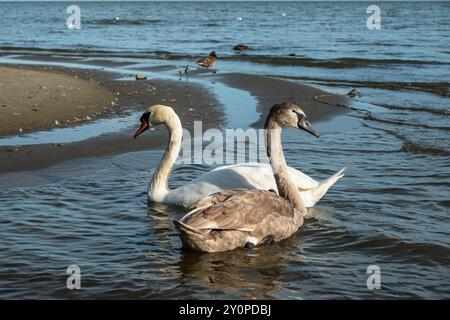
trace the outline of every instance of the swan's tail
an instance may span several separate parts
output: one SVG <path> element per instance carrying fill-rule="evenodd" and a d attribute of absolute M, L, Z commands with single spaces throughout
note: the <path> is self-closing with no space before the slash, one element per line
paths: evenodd
<path fill-rule="evenodd" d="M 345 167 L 327 179 L 320 182 L 318 187 L 316 188 L 305 191 L 301 191 L 306 207 L 312 207 L 326 194 L 330 187 L 334 185 L 338 180 L 344 176 Z"/>
<path fill-rule="evenodd" d="M 182 235 L 185 235 L 199 237 L 205 237 L 205 234 L 195 228 L 192 227 L 177 220 L 173 220 L 173 222 L 175 226 Z"/>
<path fill-rule="evenodd" d="M 184 247 L 188 248 L 195 251 L 202 251 L 199 247 L 199 243 L 203 242 L 207 236 L 199 230 L 181 222 L 173 219 L 173 223 L 180 233 L 180 237 Z"/>

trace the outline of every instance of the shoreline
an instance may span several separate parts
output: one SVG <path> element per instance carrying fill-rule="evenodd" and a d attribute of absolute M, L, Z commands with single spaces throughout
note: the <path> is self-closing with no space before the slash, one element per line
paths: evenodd
<path fill-rule="evenodd" d="M 141 81 L 131 80 L 123 80 L 123 74 L 100 70 L 68 68 L 57 66 L 35 66 L 21 65 L 21 69 L 43 70 L 57 74 L 67 74 L 89 80 L 109 91 L 116 99 L 114 108 L 98 115 L 93 121 L 108 117 L 119 117 L 132 111 L 137 112 L 152 104 L 166 104 L 174 108 L 186 129 L 191 131 L 194 120 L 203 120 L 203 129 L 223 127 L 228 122 L 224 106 L 208 88 L 194 81 L 177 81 L 158 78 L 157 72 L 146 71 L 157 78 Z M 46 168 L 63 161 L 76 159 L 107 156 L 165 146 L 168 134 L 164 128 L 158 128 L 135 140 L 131 138 L 139 123 L 138 117 L 135 123 L 130 123 L 129 128 L 116 133 L 99 135 L 90 139 L 68 143 L 9 146 L 0 146 L 0 173 L 27 171 Z M 345 109 L 319 103 L 311 98 L 317 94 L 325 94 L 322 90 L 289 81 L 261 76 L 230 73 L 230 74 L 205 75 L 210 83 L 220 82 L 227 86 L 249 92 L 257 100 L 256 108 L 259 117 L 252 126 L 261 127 L 265 114 L 273 104 L 288 100 L 300 103 L 313 122 L 325 121 L 345 113 Z M 337 104 L 347 97 L 329 94 L 331 100 Z M 194 74 L 192 78 L 198 77 Z"/>

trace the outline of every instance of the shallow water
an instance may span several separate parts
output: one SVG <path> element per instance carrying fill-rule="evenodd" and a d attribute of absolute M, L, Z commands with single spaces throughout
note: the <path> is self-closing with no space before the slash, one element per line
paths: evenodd
<path fill-rule="evenodd" d="M 448 297 L 449 229 L 447 191 L 448 165 L 446 157 L 412 154 L 406 155 L 401 150 L 401 142 L 383 134 L 353 123 L 347 132 L 322 129 L 320 140 L 306 137 L 295 131 L 287 131 L 284 138 L 288 162 L 317 178 L 324 178 L 345 165 L 348 169 L 346 175 L 312 211 L 312 216 L 296 235 L 279 244 L 254 249 L 207 255 L 184 252 L 171 220 L 181 217 L 185 210 L 170 206 L 147 203 L 143 175 L 150 177 L 151 167 L 157 164 L 162 151 L 135 152 L 114 157 L 94 173 L 49 184 L 26 188 L 7 188 L 2 190 L 0 217 L 2 234 L 0 262 L 2 266 L 1 293 L 4 297 L 172 298 L 306 298 L 427 298 Z M 76 292 L 65 289 L 65 268 L 71 264 L 79 265 L 82 271 L 82 290 Z M 180 186 L 208 168 L 183 166 L 173 172 L 171 187 Z M 382 273 L 382 290 L 375 292 L 366 289 L 366 267 L 372 264 L 380 266 Z M 420 165 L 425 159 L 434 168 L 432 176 L 429 169 Z M 363 141 L 368 135 L 376 140 L 369 145 Z M 332 162 L 329 157 L 329 150 L 334 150 Z M 349 147 L 348 139 L 356 141 Z"/>
<path fill-rule="evenodd" d="M 208 52 L 212 46 L 226 55 L 218 64 L 219 72 L 239 71 L 276 76 L 342 93 L 356 87 L 361 94 L 347 115 L 315 125 L 322 136 L 318 140 L 293 130 L 286 130 L 283 140 L 288 163 L 319 180 L 346 166 L 346 174 L 312 211 L 312 215 L 296 235 L 276 245 L 217 254 L 201 255 L 183 251 L 171 220 L 183 216 L 185 209 L 146 202 L 147 183 L 162 154 L 162 150 L 137 152 L 58 165 L 38 172 L 29 172 L 30 180 L 39 181 L 30 187 L 4 187 L 0 189 L 0 298 L 216 298 L 450 298 L 448 272 L 450 265 L 450 199 L 449 58 L 447 34 L 449 3 L 419 3 L 381 3 L 383 28 L 378 34 L 365 30 L 366 4 L 322 3 L 241 4 L 239 13 L 228 8 L 234 4 L 218 3 L 198 23 L 196 4 L 188 4 L 178 24 L 168 24 L 181 4 L 153 4 L 113 5 L 87 24 L 83 36 L 63 37 L 55 31 L 60 21 L 55 20 L 64 10 L 53 4 L 43 4 L 38 9 L 50 12 L 35 29 L 45 41 L 30 40 L 27 29 L 1 38 L 1 46 L 36 47 L 42 43 L 69 51 L 66 40 L 87 50 L 108 50 L 105 56 L 124 53 L 141 66 L 176 63 L 180 66 L 193 62 L 189 55 Z M 230 127 L 247 126 L 257 119 L 254 98 L 245 92 L 233 90 L 218 83 L 210 86 L 224 106 Z M 170 51 L 166 56 L 170 61 L 140 59 L 126 50 L 146 40 L 130 36 L 143 28 L 154 33 L 154 49 Z M 211 168 L 197 165 L 177 167 L 171 178 L 171 188 L 179 186 Z M 82 291 L 67 290 L 65 269 L 72 263 L 81 267 Z M 366 268 L 374 264 L 381 268 L 381 290 L 368 291 Z M 255 50 L 248 53 L 251 57 L 233 56 L 229 46 L 242 41 L 242 35 Z M 17 4 L 16 15 L 33 13 L 28 4 Z M 152 22 L 139 24 L 147 8 L 152 11 Z M 278 12 L 287 12 L 288 24 L 278 24 Z M 96 4 L 87 2 L 86 16 L 94 16 Z M 212 32 L 206 36 L 198 31 L 203 21 Z M 112 26 L 105 19 L 122 16 L 122 22 Z M 112 32 L 98 40 L 108 27 L 119 32 L 120 39 Z M 14 28 L 7 18 L 0 21 L 0 27 Z M 284 53 L 301 52 L 300 56 L 286 60 Z M 339 18 L 336 25 L 325 23 L 331 17 Z M 134 67 L 126 66 L 115 69 L 125 73 Z M 46 29 L 51 18 L 55 32 Z M 166 76 L 176 78 L 176 72 L 168 70 Z M 421 12 L 419 24 L 412 18 Z M 13 5 L 0 3 L 0 10 Z M 21 180 L 28 174 L 22 171 Z"/>

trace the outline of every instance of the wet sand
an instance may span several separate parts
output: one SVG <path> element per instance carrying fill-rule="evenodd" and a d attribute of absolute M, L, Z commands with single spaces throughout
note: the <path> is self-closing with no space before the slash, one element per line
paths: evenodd
<path fill-rule="evenodd" d="M 202 120 L 203 129 L 224 127 L 227 118 L 221 103 L 207 88 L 192 82 L 155 79 L 140 81 L 133 80 L 133 74 L 129 75 L 130 80 L 119 80 L 125 76 L 91 69 L 86 70 L 57 67 L 27 66 L 22 68 L 28 72 L 41 70 L 48 74 L 77 76 L 80 81 L 88 81 L 89 85 L 98 87 L 109 99 L 113 96 L 114 106 L 102 110 L 93 120 L 104 117 L 120 117 L 131 112 L 143 111 L 147 106 L 158 103 L 172 106 L 180 117 L 185 128 L 192 129 L 193 120 Z M 137 141 L 131 138 L 139 123 L 136 117 L 136 123 L 130 123 L 129 129 L 112 134 L 107 134 L 78 142 L 59 144 L 47 144 L 0 147 L 0 173 L 34 170 L 48 167 L 61 161 L 106 156 L 164 146 L 167 139 L 166 129 L 160 127 L 143 135 Z M 259 120 L 252 125 L 261 128 L 267 112 L 273 104 L 285 101 L 292 101 L 300 104 L 313 122 L 325 120 L 342 113 L 345 109 L 330 105 L 348 103 L 347 97 L 330 94 L 318 89 L 283 80 L 259 76 L 239 74 L 208 75 L 210 82 L 222 82 L 228 86 L 247 91 L 258 100 L 257 110 L 261 115 Z M 328 102 L 324 104 L 314 100 L 314 96 L 320 96 Z M 27 98 L 22 95 L 18 95 L 18 103 Z M 45 128 L 54 128 L 51 124 Z M 69 122 L 60 125 L 71 125 Z M 248 108 L 255 108 L 254 104 Z"/>
<path fill-rule="evenodd" d="M 289 81 L 268 77 L 235 73 L 228 73 L 230 74 L 220 75 L 215 78 L 220 81 L 229 86 L 247 91 L 257 98 L 258 102 L 257 110 L 260 114 L 260 118 L 252 125 L 256 127 L 261 127 L 264 123 L 271 106 L 278 103 L 288 101 L 298 104 L 305 112 L 313 123 L 326 120 L 338 115 L 344 114 L 347 110 L 340 105 L 350 105 L 350 99 L 346 96 L 332 94 L 310 86 L 304 85 Z"/>
<path fill-rule="evenodd" d="M 13 67 L 0 67 L 0 136 L 23 133 L 78 123 L 91 119 L 113 107 L 115 103 L 115 97 L 111 91 L 91 80 L 83 79 L 76 74 L 63 73 L 48 69 L 34 70 L 23 67 L 17 66 Z"/>

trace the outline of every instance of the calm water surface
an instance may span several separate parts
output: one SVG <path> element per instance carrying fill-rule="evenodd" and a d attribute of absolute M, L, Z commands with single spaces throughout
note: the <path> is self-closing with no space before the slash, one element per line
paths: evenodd
<path fill-rule="evenodd" d="M 201 4 L 159 3 L 81 3 L 84 29 L 75 33 L 64 29 L 66 4 L 50 3 L 0 3 L 0 48 L 5 55 L 44 52 L 86 56 L 99 55 L 140 61 L 142 55 L 153 57 L 157 63 L 192 64 L 192 56 L 215 49 L 220 53 L 219 72 L 238 71 L 275 76 L 320 87 L 332 92 L 343 93 L 354 87 L 362 94 L 354 103 L 355 110 L 330 122 L 315 124 L 322 136 L 318 140 L 288 129 L 283 139 L 288 163 L 320 180 L 346 166 L 347 173 L 312 211 L 312 215 L 297 234 L 276 245 L 217 254 L 201 255 L 183 251 L 171 220 L 183 216 L 185 209 L 146 202 L 147 181 L 162 155 L 162 150 L 129 153 L 106 159 L 91 159 L 94 173 L 53 181 L 51 170 L 31 174 L 56 182 L 27 187 L 4 187 L 0 189 L 0 298 L 270 298 L 304 299 L 319 298 L 450 298 L 450 193 L 450 145 L 449 104 L 450 55 L 448 39 L 450 2 L 380 3 L 382 14 L 382 31 L 369 31 L 366 27 L 366 3 L 326 3 L 213 3 L 209 10 L 200 10 Z M 171 176 L 171 188 L 182 185 L 211 168 L 200 166 L 179 166 Z M 70 263 L 81 267 L 83 290 L 67 291 L 65 269 Z M 367 267 L 374 264 L 382 269 L 382 290 L 371 291 L 366 288 Z M 241 41 L 254 48 L 245 54 L 234 54 L 230 48 Z M 233 113 L 234 101 L 218 96 L 229 114 Z M 13 21 L 20 18 L 27 22 L 19 28 Z M 255 113 L 249 112 L 242 118 L 251 118 Z"/>

